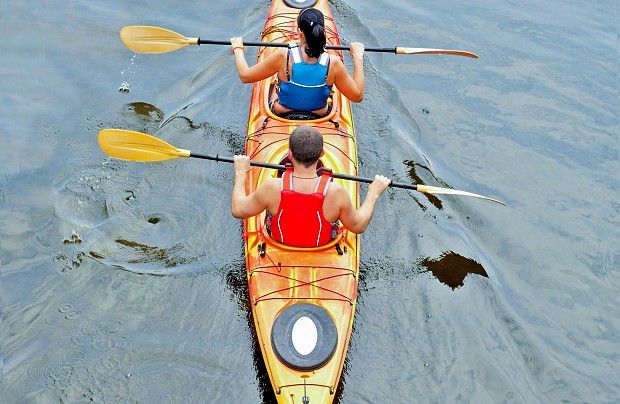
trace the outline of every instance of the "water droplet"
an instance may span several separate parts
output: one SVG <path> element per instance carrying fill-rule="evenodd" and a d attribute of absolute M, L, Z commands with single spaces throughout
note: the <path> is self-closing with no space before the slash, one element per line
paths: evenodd
<path fill-rule="evenodd" d="M 126 82 L 122 82 L 118 89 L 119 92 L 125 93 L 129 93 L 132 86 L 128 83 Z"/>
<path fill-rule="evenodd" d="M 82 240 L 78 234 L 74 231 L 72 231 L 71 236 L 67 239 L 63 240 L 63 244 L 79 244 L 83 241 Z"/>

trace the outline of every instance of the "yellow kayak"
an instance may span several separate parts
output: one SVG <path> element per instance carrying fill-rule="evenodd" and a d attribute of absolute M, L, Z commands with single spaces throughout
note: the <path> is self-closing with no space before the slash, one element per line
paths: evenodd
<path fill-rule="evenodd" d="M 260 349 L 278 403 L 332 403 L 339 383 L 351 334 L 357 298 L 359 266 L 359 236 L 343 230 L 330 244 L 316 248 L 296 248 L 281 244 L 272 239 L 265 229 L 265 213 L 244 221 L 244 230 L 247 276 L 252 312 Z M 276 76 L 254 84 L 249 115 L 245 151 L 253 160 L 277 164 L 282 163 L 287 155 L 289 134 L 299 125 L 311 125 L 323 133 L 325 154 L 321 159 L 322 164 L 337 173 L 357 175 L 358 168 L 355 130 L 353 124 L 350 102 L 335 89 L 332 95 L 332 110 L 328 116 L 317 119 L 299 120 L 302 116 L 285 119 L 273 114 L 267 104 Z M 264 42 L 297 42 L 296 19 L 300 9 L 296 5 L 319 8 L 324 13 L 327 44 L 340 45 L 337 29 L 327 0 L 310 1 L 273 0 L 261 37 Z M 246 184 L 248 193 L 256 190 L 262 182 L 277 174 L 274 170 L 255 168 L 249 172 Z M 347 190 L 355 207 L 359 206 L 359 186 L 357 182 L 334 180 Z M 265 58 L 277 48 L 265 47 L 259 49 L 258 60 Z M 342 52 L 334 53 L 342 57 Z"/>

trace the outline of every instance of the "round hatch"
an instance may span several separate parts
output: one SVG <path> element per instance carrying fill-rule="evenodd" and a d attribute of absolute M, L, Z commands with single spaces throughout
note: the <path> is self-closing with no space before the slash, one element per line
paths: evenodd
<path fill-rule="evenodd" d="M 284 0 L 284 3 L 288 6 L 292 8 L 295 8 L 302 9 L 314 6 L 316 4 L 317 0 Z"/>
<path fill-rule="evenodd" d="M 331 317 L 321 306 L 305 303 L 297 303 L 288 307 L 279 314 L 274 323 L 271 333 L 271 340 L 274 351 L 281 362 L 292 369 L 303 371 L 313 370 L 321 367 L 326 364 L 333 355 L 337 344 L 338 337 L 335 325 Z"/>

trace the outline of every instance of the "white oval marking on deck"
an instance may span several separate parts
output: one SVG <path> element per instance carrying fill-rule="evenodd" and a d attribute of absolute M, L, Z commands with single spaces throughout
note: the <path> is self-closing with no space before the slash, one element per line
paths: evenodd
<path fill-rule="evenodd" d="M 310 318 L 303 316 L 298 319 L 295 323 L 292 330 L 292 340 L 295 348 L 301 355 L 307 355 L 311 353 L 317 345 L 318 339 L 318 331 L 315 323 Z"/>

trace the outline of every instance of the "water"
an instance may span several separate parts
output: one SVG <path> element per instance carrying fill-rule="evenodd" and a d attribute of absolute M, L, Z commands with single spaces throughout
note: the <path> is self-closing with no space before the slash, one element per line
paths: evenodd
<path fill-rule="evenodd" d="M 618 111 L 618 2 L 489 2 L 336 1 L 332 5 L 344 41 L 358 40 L 373 46 L 439 47 L 475 51 L 480 60 L 443 56 L 405 56 L 366 54 L 367 99 L 354 106 L 362 176 L 381 172 L 401 182 L 416 181 L 486 194 L 508 201 L 508 208 L 478 200 L 392 191 L 382 197 L 373 222 L 363 237 L 360 297 L 339 402 L 615 402 L 620 400 L 619 342 Z M 0 237 L 3 366 L 0 393 L 3 402 L 196 402 L 268 402 L 273 398 L 258 355 L 248 313 L 241 226 L 229 213 L 232 172 L 230 165 L 188 160 L 143 164 L 107 160 L 95 142 L 99 129 L 114 127 L 153 133 L 179 147 L 228 155 L 242 151 L 251 87 L 238 82 L 228 48 L 212 46 L 191 47 L 164 55 L 135 55 L 123 47 L 117 35 L 122 26 L 138 24 L 162 26 L 190 36 L 217 39 L 238 35 L 257 40 L 269 3 L 238 1 L 180 5 L 176 2 L 36 2 L 24 0 L 0 4 L 0 151 Z M 124 82 L 130 91 L 117 91 Z"/>

